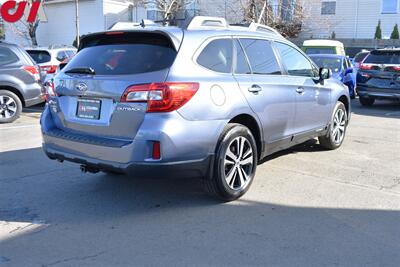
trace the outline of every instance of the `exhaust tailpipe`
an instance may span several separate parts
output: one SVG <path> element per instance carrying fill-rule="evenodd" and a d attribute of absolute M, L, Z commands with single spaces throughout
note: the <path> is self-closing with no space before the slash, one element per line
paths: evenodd
<path fill-rule="evenodd" d="M 86 165 L 82 165 L 81 164 L 80 169 L 83 173 L 98 173 L 100 170 L 97 168 L 90 167 Z"/>

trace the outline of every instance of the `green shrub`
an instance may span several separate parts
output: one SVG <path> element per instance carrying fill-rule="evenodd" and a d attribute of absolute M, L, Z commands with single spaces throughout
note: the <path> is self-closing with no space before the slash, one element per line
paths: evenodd
<path fill-rule="evenodd" d="M 398 25 L 397 23 L 394 27 L 393 32 L 392 30 L 391 37 L 389 38 L 394 39 L 400 39 L 399 28 L 398 30 Z"/>
<path fill-rule="evenodd" d="M 379 19 L 378 25 L 377 25 L 374 38 L 377 39 L 382 39 L 382 31 L 381 26 L 381 22 Z"/>

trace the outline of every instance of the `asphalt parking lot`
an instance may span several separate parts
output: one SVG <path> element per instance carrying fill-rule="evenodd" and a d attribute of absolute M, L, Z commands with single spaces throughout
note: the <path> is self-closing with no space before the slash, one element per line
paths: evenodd
<path fill-rule="evenodd" d="M 352 118 L 343 147 L 336 151 L 324 151 L 313 141 L 269 157 L 258 169 L 257 176 L 248 194 L 238 201 L 227 203 L 217 202 L 203 193 L 201 183 L 195 180 L 142 179 L 102 174 L 82 174 L 78 165 L 66 163 L 62 164 L 48 160 L 42 152 L 39 122 L 40 107 L 26 110 L 16 123 L 0 125 L 0 266 L 151 266 L 155 265 L 168 266 L 204 265 L 227 266 L 400 266 L 400 105 L 380 102 L 370 108 L 363 108 L 354 100 Z"/>

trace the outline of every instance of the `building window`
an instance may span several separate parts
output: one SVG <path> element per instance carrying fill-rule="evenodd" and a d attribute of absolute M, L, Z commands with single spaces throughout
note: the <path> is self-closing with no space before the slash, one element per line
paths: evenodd
<path fill-rule="evenodd" d="M 382 13 L 387 14 L 393 14 L 398 13 L 398 0 L 382 0 Z"/>
<path fill-rule="evenodd" d="M 332 15 L 336 14 L 336 1 L 324 1 L 322 2 L 321 13 L 323 15 Z"/>

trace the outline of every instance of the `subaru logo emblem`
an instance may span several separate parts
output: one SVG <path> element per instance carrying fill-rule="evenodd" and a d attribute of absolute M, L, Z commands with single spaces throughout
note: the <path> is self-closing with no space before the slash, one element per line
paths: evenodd
<path fill-rule="evenodd" d="M 76 85 L 76 89 L 80 91 L 86 91 L 88 88 L 86 84 L 82 82 L 81 82 Z"/>

